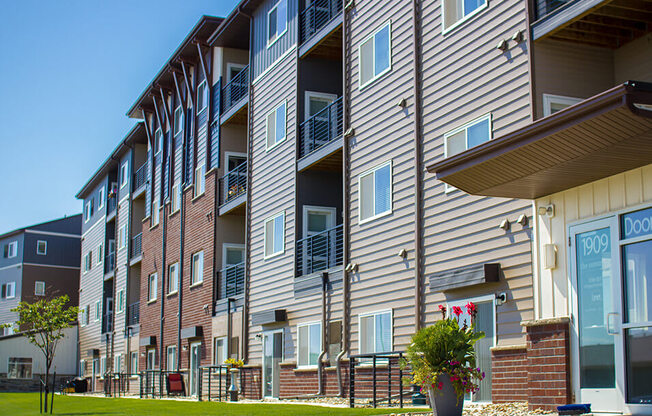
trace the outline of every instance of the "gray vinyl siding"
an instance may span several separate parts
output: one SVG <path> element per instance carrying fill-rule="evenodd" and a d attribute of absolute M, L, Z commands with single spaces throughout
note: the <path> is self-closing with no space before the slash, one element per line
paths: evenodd
<path fill-rule="evenodd" d="M 81 228 L 82 218 L 80 214 L 70 216 L 60 219 L 28 227 L 29 230 L 51 232 L 63 233 L 70 234 L 80 234 Z"/>
<path fill-rule="evenodd" d="M 108 202 L 109 187 L 107 178 L 105 178 L 83 199 L 82 212 L 82 227 L 81 232 L 84 233 L 89 229 L 94 226 L 97 221 L 105 218 Z M 93 201 L 93 213 L 89 220 L 85 222 L 86 203 L 91 200 Z M 98 209 L 99 203 L 99 192 L 102 187 L 105 187 L 105 196 L 103 208 Z"/>
<path fill-rule="evenodd" d="M 145 195 L 145 217 L 149 217 L 151 215 L 152 193 L 153 179 L 152 181 L 153 174 L 152 176 L 153 157 L 152 155 L 153 151 L 151 147 L 148 147 L 147 153 L 146 157 L 148 162 L 147 173 L 147 181 Z"/>
<path fill-rule="evenodd" d="M 507 291 L 509 302 L 497 307 L 497 338 L 499 344 L 522 343 L 524 339 L 520 322 L 533 318 L 531 248 L 532 226 L 523 227 L 515 222 L 522 213 L 531 217 L 531 205 L 530 201 L 470 196 L 458 190 L 446 193 L 444 183 L 436 180 L 432 174 L 425 173 L 423 193 L 424 199 L 424 263 L 426 323 L 435 319 L 438 305 L 448 300 L 463 299 Z M 530 122 L 528 56 L 526 43 L 509 42 L 509 50 L 504 53 L 496 49 L 495 45 L 499 39 L 510 39 L 514 32 L 526 29 L 524 2 L 489 2 L 489 7 L 442 36 L 440 2 L 423 3 L 423 70 L 424 130 L 423 159 L 427 165 L 444 158 L 443 134 L 488 113 L 492 114 L 493 138 L 499 137 Z M 444 293 L 431 291 L 427 284 L 432 275 L 443 271 L 481 263 L 501 263 L 506 280 L 491 285 L 485 284 Z M 505 217 L 512 222 L 511 230 L 506 232 L 497 227 Z"/>
<path fill-rule="evenodd" d="M 287 0 L 288 18 L 287 31 L 268 48 L 267 45 L 267 16 L 269 11 L 277 4 L 278 0 L 268 0 L 255 11 L 253 15 L 254 34 L 253 51 L 253 63 L 254 79 L 256 78 L 279 59 L 286 52 L 297 43 L 297 19 L 298 0 Z"/>
<path fill-rule="evenodd" d="M 39 234 L 27 231 L 24 235 L 24 262 L 28 263 L 74 267 L 80 267 L 80 238 L 78 229 L 76 237 L 71 237 L 65 236 Z M 45 241 L 47 245 L 45 256 L 37 254 L 37 245 L 38 241 Z"/>
<path fill-rule="evenodd" d="M 5 323 L 14 323 L 18 318 L 18 314 L 10 310 L 18 306 L 21 299 L 22 287 L 22 271 L 23 269 L 18 262 L 12 266 L 5 266 L 0 269 L 0 286 L 11 282 L 15 282 L 15 297 L 8 299 L 0 299 L 0 324 Z M 15 258 L 10 260 L 15 260 Z"/>
<path fill-rule="evenodd" d="M 127 290 L 127 271 L 129 267 L 129 251 L 131 239 L 134 235 L 129 232 L 130 204 L 130 199 L 126 198 L 119 204 L 116 222 L 118 230 L 125 225 L 127 232 L 127 244 L 125 248 L 116 250 L 115 288 L 113 293 L 114 317 L 114 328 L 115 334 L 119 334 L 116 338 L 114 345 L 114 354 L 124 353 L 124 343 L 117 341 L 122 339 L 122 335 L 125 327 L 125 317 L 128 297 Z M 117 314 L 118 298 L 118 292 L 124 289 L 124 300 L 125 304 L 123 313 Z M 116 231 L 116 238 L 118 238 L 119 231 Z"/>
<path fill-rule="evenodd" d="M 0 239 L 0 270 L 11 265 L 19 264 L 23 262 L 24 246 L 24 240 L 25 238 L 24 233 L 21 232 L 16 234 Z M 17 242 L 17 253 L 16 257 L 8 258 L 4 258 L 4 253 L 5 247 L 15 241 Z"/>
<path fill-rule="evenodd" d="M 295 227 L 294 189 L 295 185 L 296 91 L 297 62 L 295 54 L 285 59 L 275 68 L 263 77 L 254 92 L 253 115 L 254 119 L 252 151 L 251 219 L 250 241 L 248 248 L 251 262 L 250 277 L 250 313 L 283 308 L 292 311 L 293 299 Z M 285 211 L 285 242 L 283 254 L 264 260 L 264 220 L 281 211 Z M 281 104 L 284 99 L 287 104 L 286 140 L 268 151 L 266 149 L 266 114 Z M 260 325 L 250 329 L 250 356 L 253 362 L 260 362 L 261 352 L 261 343 L 255 340 L 255 335 L 261 331 Z"/>
<path fill-rule="evenodd" d="M 120 157 L 118 168 L 118 202 L 130 194 L 132 178 L 135 171 L 133 170 L 131 152 L 127 152 Z M 126 172 L 127 177 L 125 186 L 121 188 L 122 178 L 120 177 L 121 173 L 122 165 L 126 163 L 127 167 Z"/>

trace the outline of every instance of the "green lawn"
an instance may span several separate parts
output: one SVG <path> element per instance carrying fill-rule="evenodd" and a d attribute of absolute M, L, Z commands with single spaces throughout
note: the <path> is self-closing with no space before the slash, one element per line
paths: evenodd
<path fill-rule="evenodd" d="M 258 415 L 272 416 L 317 415 L 385 415 L 394 413 L 399 409 L 348 409 L 289 404 L 235 404 L 208 402 L 187 402 L 167 400 L 83 397 L 75 396 L 61 396 L 57 395 L 54 400 L 54 414 L 61 415 L 168 415 L 182 416 L 191 415 Z M 0 407 L 2 415 L 38 415 L 39 401 L 39 393 L 0 393 Z"/>

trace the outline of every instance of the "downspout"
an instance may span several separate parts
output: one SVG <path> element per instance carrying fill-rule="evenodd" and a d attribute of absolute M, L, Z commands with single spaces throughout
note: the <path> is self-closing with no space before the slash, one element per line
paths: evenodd
<path fill-rule="evenodd" d="M 184 125 L 182 137 L 181 154 L 181 173 L 180 188 L 178 192 L 180 192 L 180 228 L 179 226 L 180 236 L 179 263 L 178 296 L 178 307 L 177 318 L 178 322 L 177 329 L 177 363 L 176 367 L 178 371 L 181 367 L 181 343 L 182 311 L 183 289 L 184 251 L 185 200 L 185 179 L 186 159 L 185 161 L 187 141 L 188 128 Z M 187 100 L 184 100 L 180 95 L 179 100 L 183 102 L 184 122 L 186 125 Z M 175 84 L 178 89 L 178 83 L 175 75 Z M 187 97 L 192 93 L 187 89 Z"/>
<path fill-rule="evenodd" d="M 324 272 L 322 275 L 322 306 L 321 315 L 322 313 L 321 322 L 322 329 L 321 340 L 321 351 L 318 357 L 317 363 L 318 389 L 318 396 L 323 396 L 325 392 L 323 377 L 323 359 L 327 352 L 326 349 L 327 324 L 326 307 L 326 296 L 328 281 L 328 273 Z"/>
<path fill-rule="evenodd" d="M 166 256 L 166 235 L 167 237 L 166 228 L 166 219 L 167 215 L 165 206 L 165 202 L 164 200 L 162 205 L 163 211 L 163 217 L 160 225 L 162 228 L 162 245 L 161 268 L 161 289 L 160 326 L 160 336 L 158 341 L 159 347 L 159 368 L 162 368 L 164 353 L 163 342 L 165 318 L 164 314 L 165 310 L 164 308 L 165 298 L 164 294 L 165 286 Z M 161 191 L 162 193 L 163 174 L 161 176 Z M 165 165 L 165 161 L 162 159 L 162 170 Z M 160 127 L 163 131 L 165 125 L 161 124 Z M 156 196 L 161 201 L 161 196 L 160 194 Z M 163 147 L 167 144 L 163 141 Z M 154 102 L 155 104 L 155 97 Z"/>
<path fill-rule="evenodd" d="M 133 233 L 131 229 L 132 225 L 133 205 L 133 199 L 132 197 L 134 189 L 134 181 L 133 183 L 135 162 L 134 147 L 130 145 L 127 146 L 131 149 L 131 158 L 130 162 L 131 170 L 130 176 L 129 213 L 127 220 L 127 228 L 129 237 L 127 243 L 127 257 L 124 299 L 123 307 L 125 312 L 124 321 L 125 333 L 127 336 L 127 345 L 125 357 L 125 367 L 130 367 L 130 332 L 128 324 L 128 289 L 130 286 L 130 264 Z"/>
<path fill-rule="evenodd" d="M 415 220 L 414 240 L 415 254 L 414 296 L 415 306 L 414 312 L 415 318 L 415 333 L 421 329 L 422 325 L 422 292 L 423 286 L 421 269 L 422 261 L 422 192 L 423 172 L 421 156 L 422 130 L 422 107 L 421 84 L 421 49 L 420 45 L 421 35 L 421 25 L 419 9 L 419 0 L 413 0 L 412 4 L 413 20 L 413 50 L 414 104 L 415 108 L 414 121 L 414 158 L 415 172 L 414 176 Z"/>
<path fill-rule="evenodd" d="M 531 25 L 530 24 L 532 15 L 534 11 L 534 5 L 533 0 L 525 0 L 525 15 L 526 25 L 525 34 L 526 45 L 528 52 L 528 58 L 529 80 L 530 90 L 529 88 L 531 111 L 531 122 L 536 120 L 537 107 L 535 78 L 535 61 L 534 56 Z"/>
<path fill-rule="evenodd" d="M 349 156 L 349 142 L 347 133 L 348 123 L 348 98 L 347 47 L 347 9 L 348 3 L 343 7 L 342 40 L 342 76 L 343 80 L 342 85 L 342 109 L 343 113 L 342 128 L 342 137 L 343 141 L 342 154 L 342 189 L 343 205 L 342 209 L 343 231 L 342 235 L 343 241 L 342 268 L 342 349 L 336 358 L 336 369 L 338 388 L 338 395 L 345 398 L 344 384 L 341 366 L 342 360 L 348 353 L 349 329 L 349 312 L 348 308 L 349 292 L 349 277 L 347 267 L 350 258 L 349 247 L 350 219 L 349 221 L 349 178 L 348 174 Z"/>

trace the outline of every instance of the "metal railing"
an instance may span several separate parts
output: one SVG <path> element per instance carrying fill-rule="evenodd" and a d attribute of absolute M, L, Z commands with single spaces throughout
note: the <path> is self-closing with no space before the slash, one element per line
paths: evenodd
<path fill-rule="evenodd" d="M 394 406 L 403 407 L 404 397 L 411 394 L 410 389 L 403 389 L 403 377 L 404 371 L 401 366 L 404 351 L 394 351 L 383 353 L 374 353 L 351 355 L 349 363 L 349 407 L 354 408 L 358 399 L 358 405 L 365 406 L 372 405 L 375 409 L 380 402 L 384 406 Z"/>
<path fill-rule="evenodd" d="M 171 371 L 155 369 L 151 370 L 146 370 L 140 373 L 140 398 L 146 397 L 161 398 L 165 395 L 168 396 L 172 393 L 168 391 L 167 382 L 167 375 L 172 374 L 180 374 L 187 378 L 188 373 L 185 371 Z M 185 390 L 183 394 L 184 396 L 188 394 L 188 387 L 184 382 Z"/>
<path fill-rule="evenodd" d="M 219 401 L 228 400 L 228 392 L 231 382 L 229 375 L 229 367 L 225 365 L 210 365 L 208 366 L 200 366 L 198 369 L 198 378 L 197 397 L 198 401 L 202 401 L 205 397 L 209 401 L 216 399 Z"/>
<path fill-rule="evenodd" d="M 219 179 L 221 192 L 220 205 L 223 205 L 236 198 L 246 193 L 247 179 L 247 162 L 245 161 Z"/>
<path fill-rule="evenodd" d="M 536 21 L 544 17 L 565 5 L 575 1 L 580 1 L 578 0 L 536 0 Z"/>
<path fill-rule="evenodd" d="M 146 183 L 147 177 L 147 167 L 148 163 L 146 161 L 141 167 L 137 169 L 135 173 L 133 175 L 133 189 L 134 191 L 138 189 Z"/>
<path fill-rule="evenodd" d="M 139 323 L 139 312 L 140 302 L 136 302 L 127 306 L 127 325 L 130 326 L 135 325 Z"/>
<path fill-rule="evenodd" d="M 218 299 L 224 299 L 242 294 L 244 287 L 245 267 L 245 263 L 244 262 L 229 266 L 219 271 L 220 281 L 220 292 L 218 295 Z"/>
<path fill-rule="evenodd" d="M 342 107 L 342 96 L 328 106 L 304 122 L 300 124 L 299 149 L 299 157 L 301 158 L 309 154 L 334 140 L 342 135 L 342 118 L 343 114 Z"/>
<path fill-rule="evenodd" d="M 105 260 L 105 273 L 109 273 L 114 271 L 115 269 L 116 257 L 115 253 L 110 253 L 106 255 Z"/>
<path fill-rule="evenodd" d="M 109 196 L 107 202 L 107 217 L 114 213 L 116 211 L 117 207 L 117 196 Z"/>
<path fill-rule="evenodd" d="M 112 332 L 113 328 L 113 313 L 108 313 L 103 315 L 102 326 L 102 333 L 105 333 Z"/>
<path fill-rule="evenodd" d="M 222 88 L 221 101 L 221 112 L 222 114 L 227 112 L 244 97 L 247 95 L 249 88 L 249 66 L 246 66 Z"/>
<path fill-rule="evenodd" d="M 132 237 L 131 254 L 131 258 L 139 257 L 142 253 L 142 232 Z"/>
<path fill-rule="evenodd" d="M 136 382 L 135 377 L 141 378 L 141 373 L 128 373 L 122 372 L 118 373 L 114 372 L 106 372 L 104 375 L 104 382 L 103 384 L 105 397 L 116 397 L 125 396 L 128 394 L 138 394 L 139 391 L 135 389 L 140 385 L 140 381 Z"/>
<path fill-rule="evenodd" d="M 343 241 L 343 226 L 340 225 L 297 241 L 296 246 L 296 263 L 298 276 L 307 275 L 315 272 L 327 270 L 338 265 L 342 265 Z"/>
<path fill-rule="evenodd" d="M 343 0 L 313 0 L 307 8 L 300 13 L 300 42 L 304 43 L 314 36 L 321 28 L 325 26 L 336 16 L 342 11 Z"/>

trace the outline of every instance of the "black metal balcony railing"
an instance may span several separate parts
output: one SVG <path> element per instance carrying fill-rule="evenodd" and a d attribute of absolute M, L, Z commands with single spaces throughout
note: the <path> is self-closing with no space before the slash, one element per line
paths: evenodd
<path fill-rule="evenodd" d="M 299 158 L 303 157 L 320 148 L 342 135 L 342 118 L 343 114 L 342 107 L 342 98 L 340 97 L 328 106 L 304 122 L 300 126 L 300 139 Z"/>
<path fill-rule="evenodd" d="M 110 253 L 106 255 L 105 260 L 105 273 L 109 273 L 114 271 L 115 269 L 116 258 L 115 253 Z"/>
<path fill-rule="evenodd" d="M 245 263 L 244 262 L 229 266 L 220 271 L 221 283 L 222 289 L 219 298 L 223 299 L 239 295 L 243 293 L 245 272 Z"/>
<path fill-rule="evenodd" d="M 107 202 L 107 216 L 108 216 L 115 212 L 117 208 L 117 196 L 113 195 L 115 196 L 109 196 Z"/>
<path fill-rule="evenodd" d="M 112 313 L 108 313 L 103 316 L 102 329 L 102 333 L 112 332 L 113 328 L 113 315 Z"/>
<path fill-rule="evenodd" d="M 247 94 L 249 85 L 249 66 L 246 66 L 222 88 L 221 101 L 221 112 L 226 113 Z"/>
<path fill-rule="evenodd" d="M 137 190 L 138 189 L 146 183 L 147 177 L 147 162 L 146 162 L 134 173 L 133 178 L 133 190 Z"/>
<path fill-rule="evenodd" d="M 127 325 L 130 326 L 135 325 L 139 323 L 139 310 L 140 302 L 136 302 L 127 306 Z"/>
<path fill-rule="evenodd" d="M 304 43 L 342 11 L 342 6 L 343 0 L 314 0 L 311 5 L 301 12 L 300 17 L 300 42 Z"/>
<path fill-rule="evenodd" d="M 296 246 L 296 260 L 298 276 L 306 275 L 321 271 L 327 270 L 338 265 L 342 265 L 343 239 L 343 229 L 342 224 L 332 228 L 297 241 Z"/>
<path fill-rule="evenodd" d="M 573 1 L 579 1 L 577 0 L 536 0 L 536 21 L 542 18 L 563 6 Z"/>
<path fill-rule="evenodd" d="M 245 194 L 247 182 L 247 162 L 245 161 L 229 172 L 220 179 L 220 188 L 221 192 L 220 205 L 227 203 L 241 195 Z"/>
<path fill-rule="evenodd" d="M 140 233 L 132 237 L 131 254 L 131 258 L 134 258 L 139 256 L 142 252 L 142 233 Z"/>

